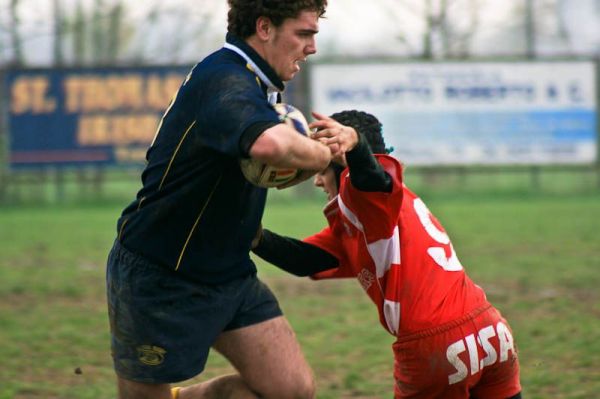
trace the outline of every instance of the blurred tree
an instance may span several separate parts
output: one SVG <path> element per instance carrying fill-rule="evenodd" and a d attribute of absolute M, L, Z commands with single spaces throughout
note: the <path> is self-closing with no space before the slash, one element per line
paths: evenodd
<path fill-rule="evenodd" d="M 556 17 L 558 21 L 558 34 L 562 41 L 566 43 L 568 48 L 572 47 L 571 46 L 571 36 L 567 26 L 566 15 L 565 11 L 566 7 L 566 0 L 557 0 L 555 11 Z M 597 3 L 600 4 L 600 1 Z"/>
<path fill-rule="evenodd" d="M 81 0 L 76 0 L 74 12 L 70 26 L 70 30 L 71 34 L 73 51 L 73 63 L 76 65 L 83 65 L 86 58 L 86 17 Z"/>
<path fill-rule="evenodd" d="M 53 0 L 53 8 L 54 30 L 53 41 L 54 45 L 53 50 L 53 64 L 57 66 L 63 65 L 64 61 L 63 41 L 64 23 L 61 0 Z"/>
<path fill-rule="evenodd" d="M 480 0 L 401 0 L 380 0 L 382 6 L 386 8 L 390 17 L 396 21 L 409 18 L 421 20 L 420 46 L 411 46 L 408 38 L 412 33 L 400 31 L 396 34 L 396 39 L 406 46 L 410 56 L 429 60 L 439 58 L 465 58 L 471 55 L 471 48 L 474 36 L 479 28 L 479 22 Z M 403 26 L 396 23 L 397 26 Z"/>
<path fill-rule="evenodd" d="M 4 22 L 0 17 L 0 65 L 4 62 L 5 52 L 7 48 L 7 46 L 5 42 L 5 37 L 6 27 Z M 4 12 L 0 8 L 0 15 L 6 15 L 6 12 Z"/>
<path fill-rule="evenodd" d="M 205 1 L 201 7 L 191 7 L 159 0 L 146 0 L 144 13 L 139 18 L 134 30 L 128 51 L 122 55 L 139 62 L 162 63 L 191 63 L 221 45 L 224 38 L 224 32 L 223 28 L 215 29 L 215 21 L 219 21 L 225 14 L 226 3 L 220 0 Z"/>
<path fill-rule="evenodd" d="M 25 63 L 22 41 L 20 33 L 20 20 L 19 16 L 18 11 L 20 0 L 10 0 L 9 11 L 8 29 L 12 48 L 13 59 L 9 63 L 17 66 L 22 65 Z"/>
<path fill-rule="evenodd" d="M 152 31 L 157 29 L 161 12 L 160 7 L 160 3 L 147 4 L 147 11 L 145 17 L 136 28 L 138 36 L 142 38 L 142 40 L 134 41 L 134 46 L 130 56 L 132 61 L 136 63 L 143 63 L 145 60 L 148 52 L 148 47 L 150 44 L 150 40 L 144 40 L 144 38 L 151 34 Z"/>
<path fill-rule="evenodd" d="M 433 59 L 433 41 L 434 31 L 436 23 L 434 20 L 432 0 L 426 0 L 424 3 L 425 7 L 424 10 L 425 30 L 423 34 L 422 41 L 423 41 L 422 48 L 422 53 L 421 57 L 425 59 Z"/>
<path fill-rule="evenodd" d="M 534 14 L 534 9 L 533 0 L 525 0 L 524 17 L 525 33 L 525 37 L 526 49 L 525 54 L 527 58 L 531 59 L 535 58 L 536 54 L 536 34 Z"/>
<path fill-rule="evenodd" d="M 513 55 L 521 55 L 531 59 L 535 58 L 541 55 L 571 55 L 575 53 L 571 36 L 573 27 L 568 28 L 567 15 L 573 10 L 574 2 L 564 0 L 523 0 L 514 4 L 511 13 L 512 17 L 506 27 L 507 31 L 516 32 L 517 38 L 521 34 L 523 47 L 515 46 L 513 50 Z"/>
<path fill-rule="evenodd" d="M 124 18 L 125 14 L 124 5 L 120 2 L 116 2 L 108 11 L 107 37 L 106 46 L 106 62 L 111 63 L 115 63 L 118 59 L 121 48 L 120 44 L 123 38 L 122 29 L 125 22 Z"/>
<path fill-rule="evenodd" d="M 366 38 L 358 43 L 348 43 L 343 33 L 335 32 L 327 42 L 320 43 L 321 48 L 318 55 L 343 56 L 349 53 L 431 59 L 465 58 L 475 56 L 600 55 L 599 25 L 600 0 L 508 0 L 504 2 L 479 0 L 373 0 L 369 2 L 358 0 L 338 2 L 338 13 L 331 16 L 332 26 L 347 28 L 355 19 L 372 11 L 378 16 L 377 22 L 367 20 L 360 28 Z M 227 6 L 225 0 L 202 0 L 200 6 L 189 0 L 143 0 L 143 8 L 137 0 L 0 0 L 0 63 L 22 64 L 26 62 L 50 64 L 143 63 L 192 63 L 222 44 Z M 368 29 L 379 32 L 370 42 Z M 395 41 L 384 44 L 383 37 L 394 37 Z M 333 1 L 329 10 L 335 9 Z"/>
<path fill-rule="evenodd" d="M 421 59 L 462 58 L 474 56 L 521 56 L 530 58 L 544 56 L 600 55 L 600 0 L 512 0 L 501 3 L 481 0 L 378 0 L 378 6 L 386 9 L 390 24 L 396 26 L 396 35 L 397 43 L 404 47 L 408 56 Z M 499 13 L 493 14 L 496 9 Z"/>
<path fill-rule="evenodd" d="M 95 0 L 94 3 L 91 20 L 91 45 L 93 62 L 97 64 L 101 64 L 106 62 L 106 34 L 105 23 L 106 21 L 104 16 L 105 8 L 104 0 Z"/>
<path fill-rule="evenodd" d="M 74 65 L 97 64 L 107 64 L 119 61 L 119 55 L 128 42 L 126 33 L 133 28 L 128 28 L 128 21 L 125 8 L 122 0 L 114 0 L 109 3 L 103 0 L 94 0 L 91 7 L 86 7 L 83 0 L 70 0 L 74 7 L 70 8 L 71 12 L 67 13 L 61 5 L 62 0 L 54 0 L 55 28 L 54 40 L 55 46 L 55 60 L 57 60 L 58 48 L 62 51 L 62 62 L 56 62 L 57 65 L 69 62 Z M 69 42 L 70 58 L 64 55 L 64 48 Z M 56 28 L 59 24 L 62 28 Z"/>

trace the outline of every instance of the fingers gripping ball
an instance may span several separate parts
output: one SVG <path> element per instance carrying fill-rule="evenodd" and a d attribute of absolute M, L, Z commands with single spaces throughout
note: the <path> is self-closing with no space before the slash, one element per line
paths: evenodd
<path fill-rule="evenodd" d="M 299 173 L 298 169 L 288 168 L 280 168 L 274 167 L 253 159 L 242 159 L 240 162 L 241 170 L 246 179 L 254 185 L 266 188 L 279 186 L 293 180 Z M 305 136 L 309 136 L 309 129 L 307 121 L 301 111 L 291 105 L 282 103 L 274 104 L 274 110 L 278 113 L 280 121 L 286 124 Z"/>

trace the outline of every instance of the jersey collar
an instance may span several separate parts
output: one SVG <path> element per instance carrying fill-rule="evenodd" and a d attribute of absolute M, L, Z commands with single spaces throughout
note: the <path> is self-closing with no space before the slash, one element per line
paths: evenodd
<path fill-rule="evenodd" d="M 234 52 L 241 56 L 248 63 L 259 78 L 267 87 L 267 92 L 270 97 L 275 97 L 284 90 L 284 84 L 275 72 L 263 58 L 250 46 L 244 41 L 230 33 L 227 33 L 226 38 L 225 48 Z"/>

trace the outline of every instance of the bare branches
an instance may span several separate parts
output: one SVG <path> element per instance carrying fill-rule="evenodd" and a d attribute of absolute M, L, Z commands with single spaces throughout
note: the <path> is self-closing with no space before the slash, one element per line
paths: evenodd
<path fill-rule="evenodd" d="M 556 53 L 598 55 L 600 49 L 600 23 L 600 12 L 595 8 L 599 1 L 573 2 L 562 0 L 513 0 L 505 2 L 478 0 L 345 0 L 329 4 L 327 25 L 334 28 L 321 43 L 318 56 L 341 56 L 366 54 L 370 56 L 400 56 L 423 59 L 446 59 L 504 55 L 518 56 Z M 0 0 L 0 65 L 8 63 L 20 65 L 27 64 L 83 65 L 115 63 L 192 63 L 221 45 L 226 27 L 227 2 L 223 0 L 143 0 L 142 7 L 139 0 Z M 587 11 L 580 10 L 587 4 Z"/>

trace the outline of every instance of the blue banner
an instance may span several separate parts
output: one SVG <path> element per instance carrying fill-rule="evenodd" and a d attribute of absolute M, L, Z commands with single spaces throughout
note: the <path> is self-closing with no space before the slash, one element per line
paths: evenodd
<path fill-rule="evenodd" d="M 101 68 L 13 70 L 6 72 L 4 85 L 8 99 L 9 160 L 11 168 L 56 166 L 115 165 L 143 165 L 146 151 L 153 139 L 161 117 L 189 71 L 191 67 L 172 67 Z"/>

